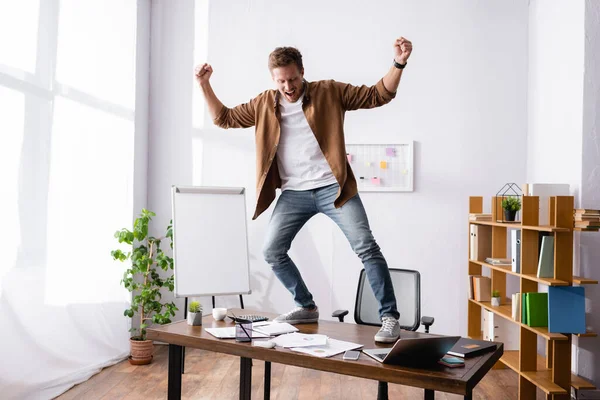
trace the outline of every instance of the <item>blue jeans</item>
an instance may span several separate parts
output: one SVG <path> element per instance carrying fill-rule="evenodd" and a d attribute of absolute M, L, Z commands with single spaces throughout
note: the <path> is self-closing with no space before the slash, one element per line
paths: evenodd
<path fill-rule="evenodd" d="M 350 199 L 342 207 L 335 209 L 334 202 L 340 185 L 334 184 L 311 190 L 300 191 L 286 190 L 281 193 L 270 220 L 263 250 L 265 260 L 271 267 L 277 277 L 293 296 L 296 304 L 301 307 L 310 308 L 315 306 L 312 295 L 305 284 L 297 267 L 288 255 L 292 240 L 307 221 L 316 214 L 323 213 L 333 220 L 340 228 L 348 240 L 353 250 L 360 258 L 364 266 L 369 283 L 378 302 L 380 317 L 389 316 L 399 319 L 393 287 L 387 264 L 371 232 L 365 210 L 358 194 Z"/>

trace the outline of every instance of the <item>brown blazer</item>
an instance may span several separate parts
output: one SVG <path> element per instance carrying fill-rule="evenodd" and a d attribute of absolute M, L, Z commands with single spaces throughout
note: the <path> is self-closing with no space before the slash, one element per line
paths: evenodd
<path fill-rule="evenodd" d="M 382 79 L 373 86 L 355 86 L 330 80 L 304 83 L 303 112 L 340 187 L 334 205 L 337 209 L 358 192 L 356 180 L 347 161 L 343 126 L 345 111 L 373 108 L 389 103 L 396 95 L 385 88 Z M 222 128 L 244 128 L 255 126 L 257 193 L 256 205 L 253 220 L 268 208 L 276 196 L 276 189 L 281 187 L 281 181 L 275 159 L 280 136 L 279 92 L 275 90 L 267 90 L 249 101 L 233 108 L 223 107 L 214 120 L 214 124 Z"/>

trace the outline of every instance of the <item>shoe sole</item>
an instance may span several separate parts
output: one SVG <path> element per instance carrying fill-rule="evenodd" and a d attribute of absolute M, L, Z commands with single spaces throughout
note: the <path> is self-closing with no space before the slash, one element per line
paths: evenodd
<path fill-rule="evenodd" d="M 399 338 L 400 337 L 394 338 L 379 338 L 375 337 L 374 339 L 376 342 L 385 343 L 391 343 L 396 342 Z"/>
<path fill-rule="evenodd" d="M 314 323 L 318 322 L 318 318 L 313 318 L 315 319 L 310 319 L 290 320 L 283 320 L 277 321 L 279 320 L 274 320 L 274 322 L 278 322 L 283 323 L 283 322 L 288 323 L 293 325 L 294 324 L 310 323 Z"/>

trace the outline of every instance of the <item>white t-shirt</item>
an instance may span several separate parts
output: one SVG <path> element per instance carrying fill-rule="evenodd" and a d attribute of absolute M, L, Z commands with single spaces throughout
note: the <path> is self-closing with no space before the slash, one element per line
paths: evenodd
<path fill-rule="evenodd" d="M 281 116 L 281 132 L 277 155 L 279 173 L 282 183 L 282 190 L 309 190 L 333 184 L 336 180 L 307 121 L 302 108 L 303 94 L 295 103 L 291 103 L 281 95 L 279 104 Z"/>

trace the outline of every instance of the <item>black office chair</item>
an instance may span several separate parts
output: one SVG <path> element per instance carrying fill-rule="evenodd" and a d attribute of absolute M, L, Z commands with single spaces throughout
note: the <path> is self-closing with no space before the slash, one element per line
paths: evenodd
<path fill-rule="evenodd" d="M 425 332 L 429 334 L 429 329 L 435 318 L 426 316 L 420 317 L 420 275 L 418 271 L 402 269 L 389 269 L 397 301 L 397 305 L 400 316 L 399 322 L 402 329 L 413 331 L 417 331 L 422 323 L 425 328 Z M 354 318 L 356 323 L 366 325 L 381 326 L 381 321 L 379 315 L 379 306 L 367 279 L 364 268 L 360 273 L 355 304 Z M 377 400 L 388 400 L 388 386 L 387 382 L 379 382 Z M 344 322 L 344 317 L 348 314 L 348 310 L 337 310 L 332 313 L 332 317 L 337 317 L 340 322 Z"/>

